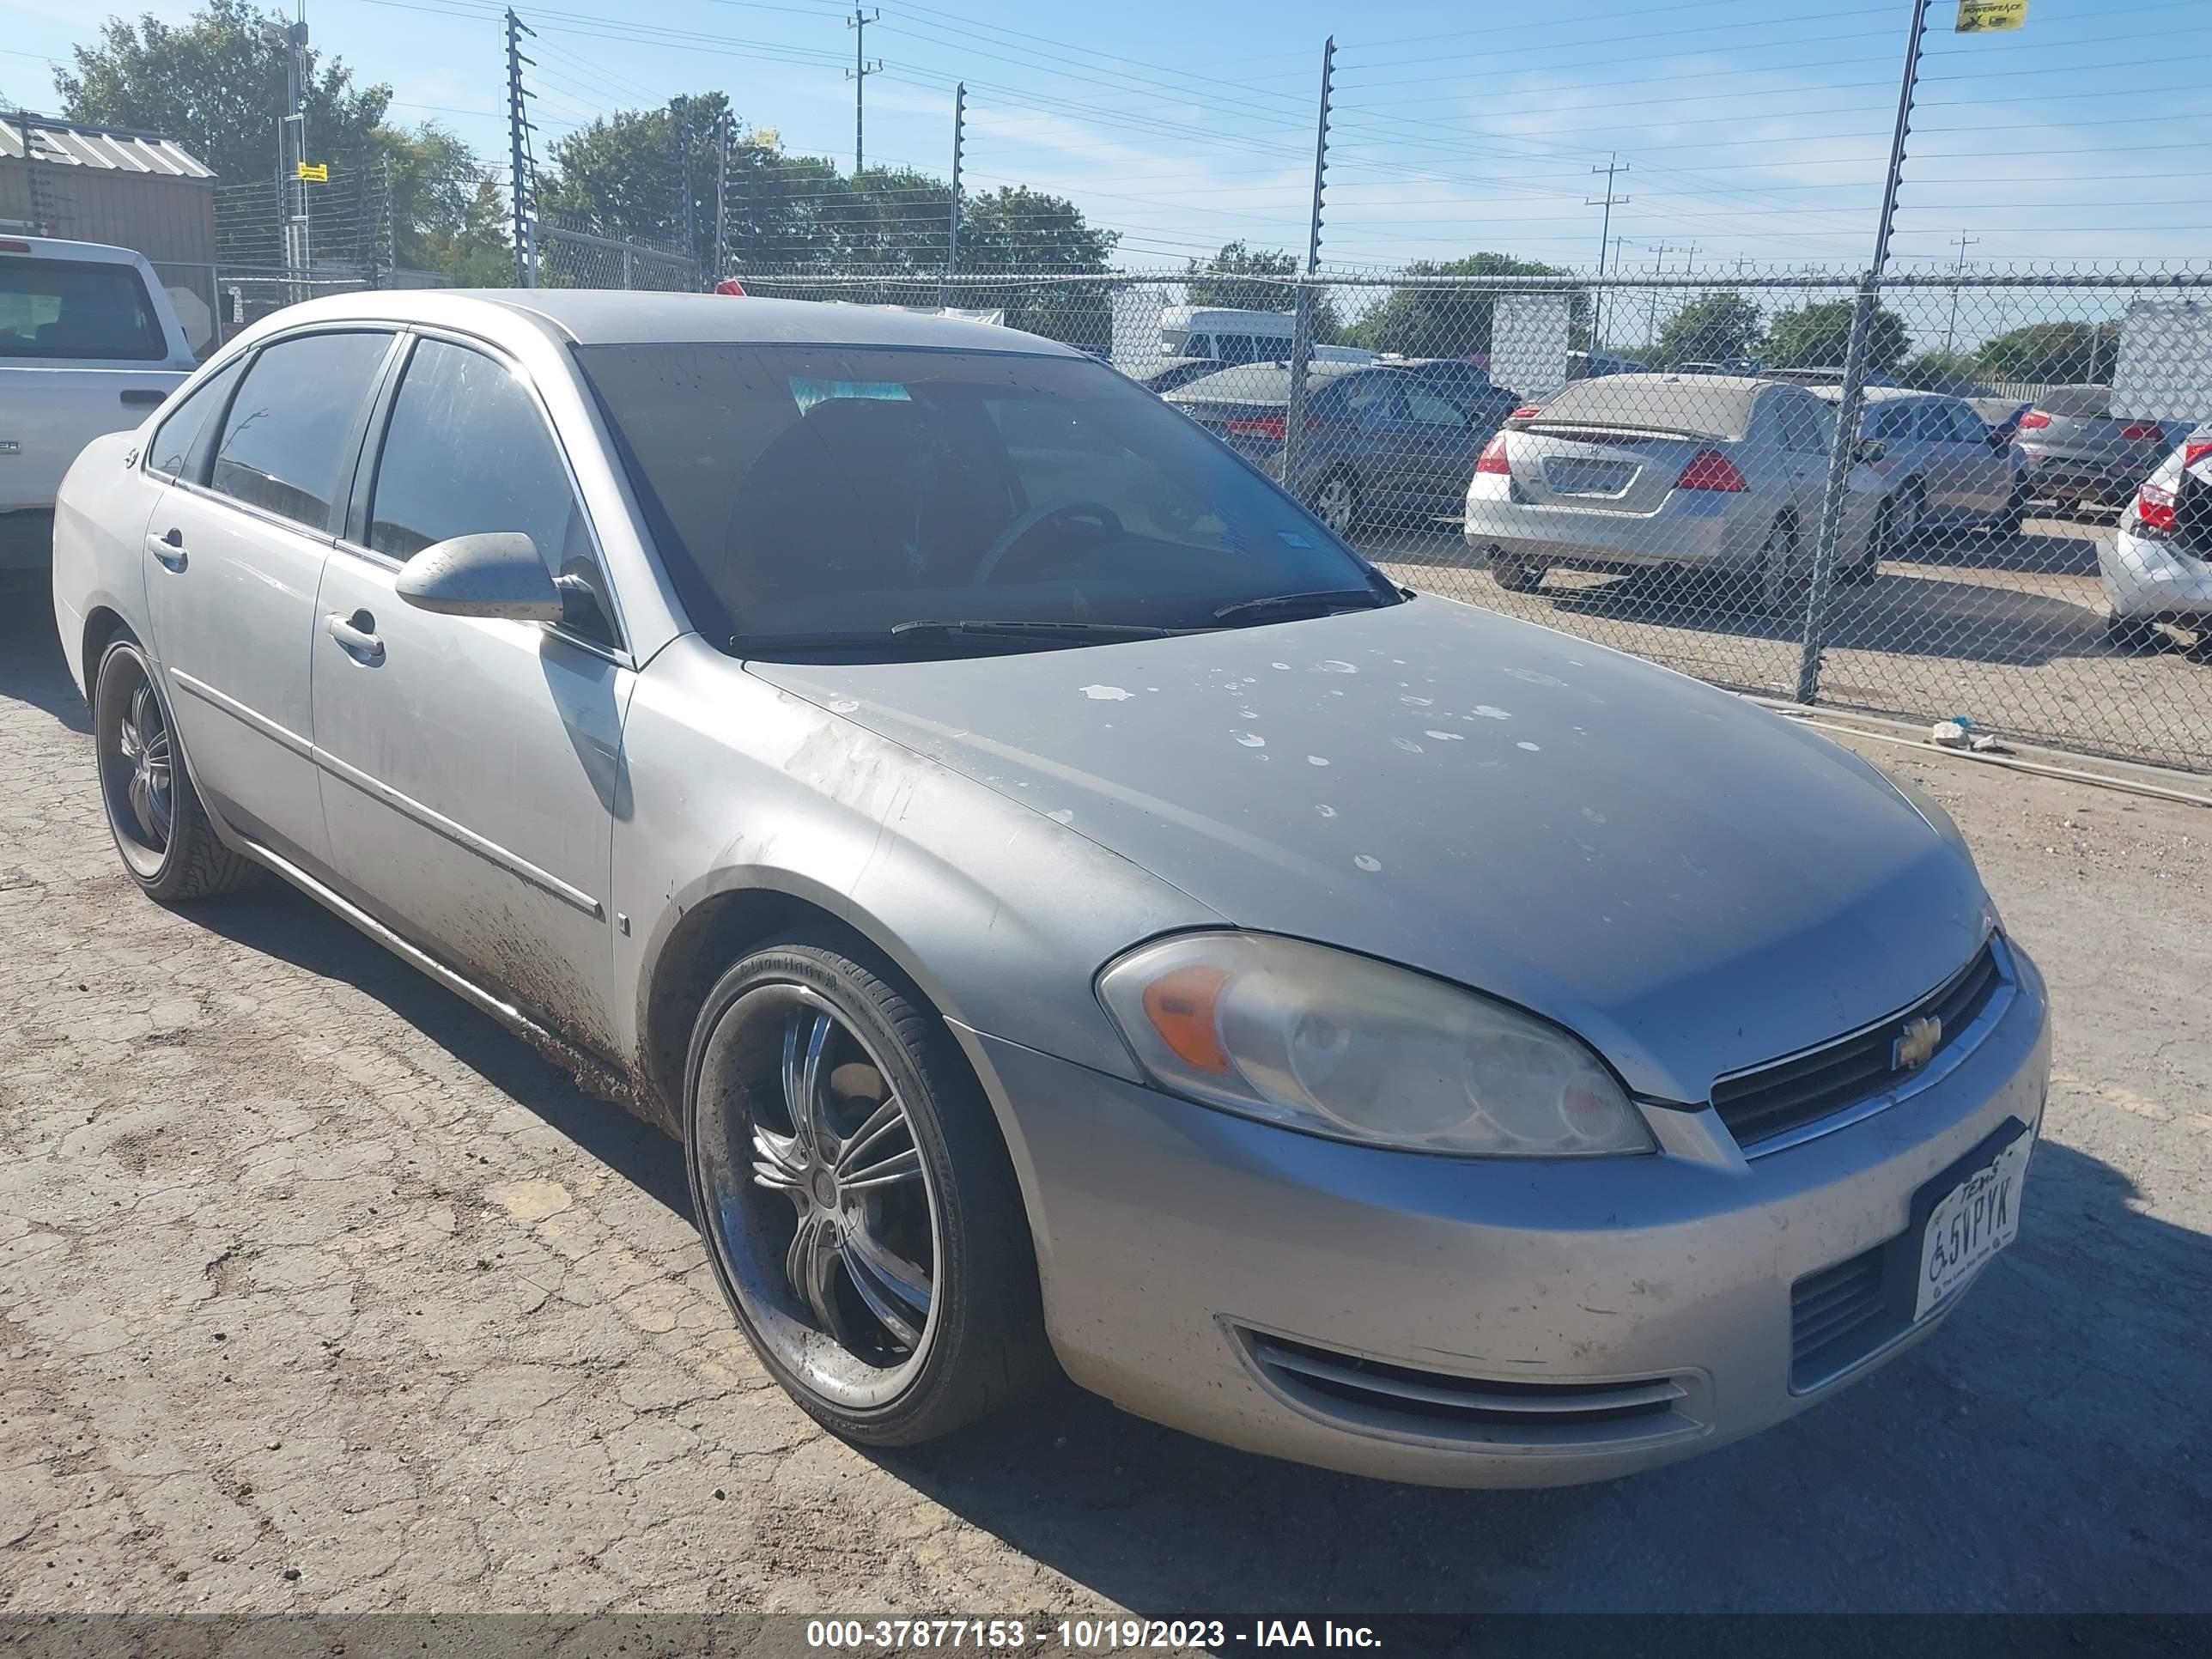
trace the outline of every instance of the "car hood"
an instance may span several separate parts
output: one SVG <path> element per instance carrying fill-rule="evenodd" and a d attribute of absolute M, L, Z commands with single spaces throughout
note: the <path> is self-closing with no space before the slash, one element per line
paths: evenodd
<path fill-rule="evenodd" d="M 1555 631 L 1425 595 L 1402 605 L 1275 625 L 1115 645 L 942 661 L 836 665 L 750 664 L 750 672 L 1065 824 L 1242 927 L 1307 938 L 1409 965 L 1521 1005 L 1579 1032 L 1646 1097 L 1703 1099 L 1716 1076 L 1829 1039 L 1908 1005 L 1966 963 L 1994 921 L 1972 862 L 1862 759 L 1733 695 Z"/>

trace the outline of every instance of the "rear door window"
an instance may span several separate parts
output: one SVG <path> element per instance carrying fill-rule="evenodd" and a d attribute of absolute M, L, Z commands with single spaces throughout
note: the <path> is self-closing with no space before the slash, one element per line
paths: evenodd
<path fill-rule="evenodd" d="M 209 485 L 218 492 L 321 532 L 331 527 L 331 508 L 354 466 L 357 424 L 392 336 L 386 332 L 347 331 L 280 339 L 258 354 L 230 405 L 213 459 Z"/>
<path fill-rule="evenodd" d="M 219 414 L 245 361 L 241 356 L 200 384 L 163 420 L 146 453 L 148 470 L 168 477 L 198 482 L 210 422 Z"/>
<path fill-rule="evenodd" d="M 1407 418 L 1415 424 L 1449 428 L 1464 428 L 1468 423 L 1467 414 L 1458 405 L 1439 392 L 1422 386 L 1411 386 L 1405 389 L 1404 398 Z"/>
<path fill-rule="evenodd" d="M 168 347 L 157 312 L 135 266 L 111 262 L 0 258 L 0 357 L 87 361 L 161 362 L 168 356 Z"/>

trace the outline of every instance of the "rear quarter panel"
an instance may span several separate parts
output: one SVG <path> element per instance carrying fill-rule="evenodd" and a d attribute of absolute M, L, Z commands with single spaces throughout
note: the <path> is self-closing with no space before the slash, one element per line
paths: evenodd
<path fill-rule="evenodd" d="M 131 464 L 139 440 L 136 431 L 123 431 L 96 437 L 80 452 L 62 481 L 56 501 L 52 583 L 58 630 L 66 660 L 80 690 L 85 692 L 90 665 L 82 660 L 86 619 L 101 608 L 115 611 L 150 647 L 144 622 L 143 533 L 160 486 Z"/>

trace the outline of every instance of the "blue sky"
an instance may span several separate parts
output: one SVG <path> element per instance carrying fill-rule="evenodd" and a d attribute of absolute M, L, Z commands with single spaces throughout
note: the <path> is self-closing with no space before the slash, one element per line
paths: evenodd
<path fill-rule="evenodd" d="M 1601 165 L 1620 157 L 1618 258 L 1632 269 L 1860 265 L 1866 260 L 1893 111 L 1909 0 L 1552 0 L 1472 5 L 1434 0 L 1291 0 L 1203 5 L 1151 0 L 1053 8 L 1008 0 L 884 1 L 866 46 L 886 67 L 867 81 L 869 160 L 945 169 L 952 82 L 967 81 L 970 185 L 1029 184 L 1073 196 L 1095 220 L 1121 230 L 1125 265 L 1164 268 L 1231 239 L 1302 249 L 1322 40 L 1334 31 L 1340 50 L 1324 262 L 1366 268 L 1492 248 L 1586 268 L 1599 257 Z M 1964 234 L 1971 264 L 2057 260 L 2202 260 L 2212 248 L 2212 110 L 2201 0 L 2034 0 L 2023 32 L 1959 37 L 1954 0 L 1936 0 L 1895 252 L 1908 264 L 1948 264 Z M 821 0 L 563 0 L 518 9 L 538 29 L 537 114 L 549 138 L 611 109 L 719 87 L 746 120 L 777 129 L 785 149 L 852 161 L 851 8 Z M 398 118 L 444 122 L 495 160 L 506 152 L 499 0 L 310 0 L 315 45 L 394 88 Z M 62 58 L 104 9 L 74 0 L 0 0 L 0 90 L 33 107 L 53 104 L 46 57 Z M 179 17 L 189 4 L 143 0 L 130 9 Z"/>

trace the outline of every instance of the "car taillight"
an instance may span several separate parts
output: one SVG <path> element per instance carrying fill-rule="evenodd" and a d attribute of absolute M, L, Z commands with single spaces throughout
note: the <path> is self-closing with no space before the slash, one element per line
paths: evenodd
<path fill-rule="evenodd" d="M 1508 456 L 1506 434 L 1501 431 L 1493 436 L 1480 454 L 1475 471 L 1478 475 L 1510 475 L 1511 470 Z"/>
<path fill-rule="evenodd" d="M 2183 468 L 2185 471 L 2195 466 L 2197 462 L 2212 454 L 2212 441 L 2197 441 L 2185 444 L 2183 454 Z"/>
<path fill-rule="evenodd" d="M 1748 486 L 1741 471 L 1729 459 L 1712 448 L 1699 452 L 1685 467 L 1675 483 L 1676 489 L 1742 493 Z"/>
<path fill-rule="evenodd" d="M 2021 417 L 2018 425 L 2021 430 L 2039 429 L 2048 428 L 2051 423 L 2051 417 L 2042 411 L 2032 410 Z"/>
<path fill-rule="evenodd" d="M 2122 426 L 2120 435 L 2124 440 L 2156 444 L 2164 442 L 2165 436 L 2161 425 L 2154 422 L 2135 422 Z"/>
<path fill-rule="evenodd" d="M 2141 488 L 2134 507 L 2142 531 L 2155 535 L 2169 535 L 2174 531 L 2176 521 L 2175 493 L 2172 489 L 2147 483 Z"/>
<path fill-rule="evenodd" d="M 1515 409 L 1507 418 L 1510 420 L 1522 420 L 1532 419 L 1540 415 L 1541 406 L 1531 404 Z"/>
<path fill-rule="evenodd" d="M 1287 436 L 1287 420 L 1280 415 L 1266 416 L 1231 418 L 1224 422 L 1224 430 L 1230 434 L 1257 437 L 1273 442 L 1284 442 Z"/>

